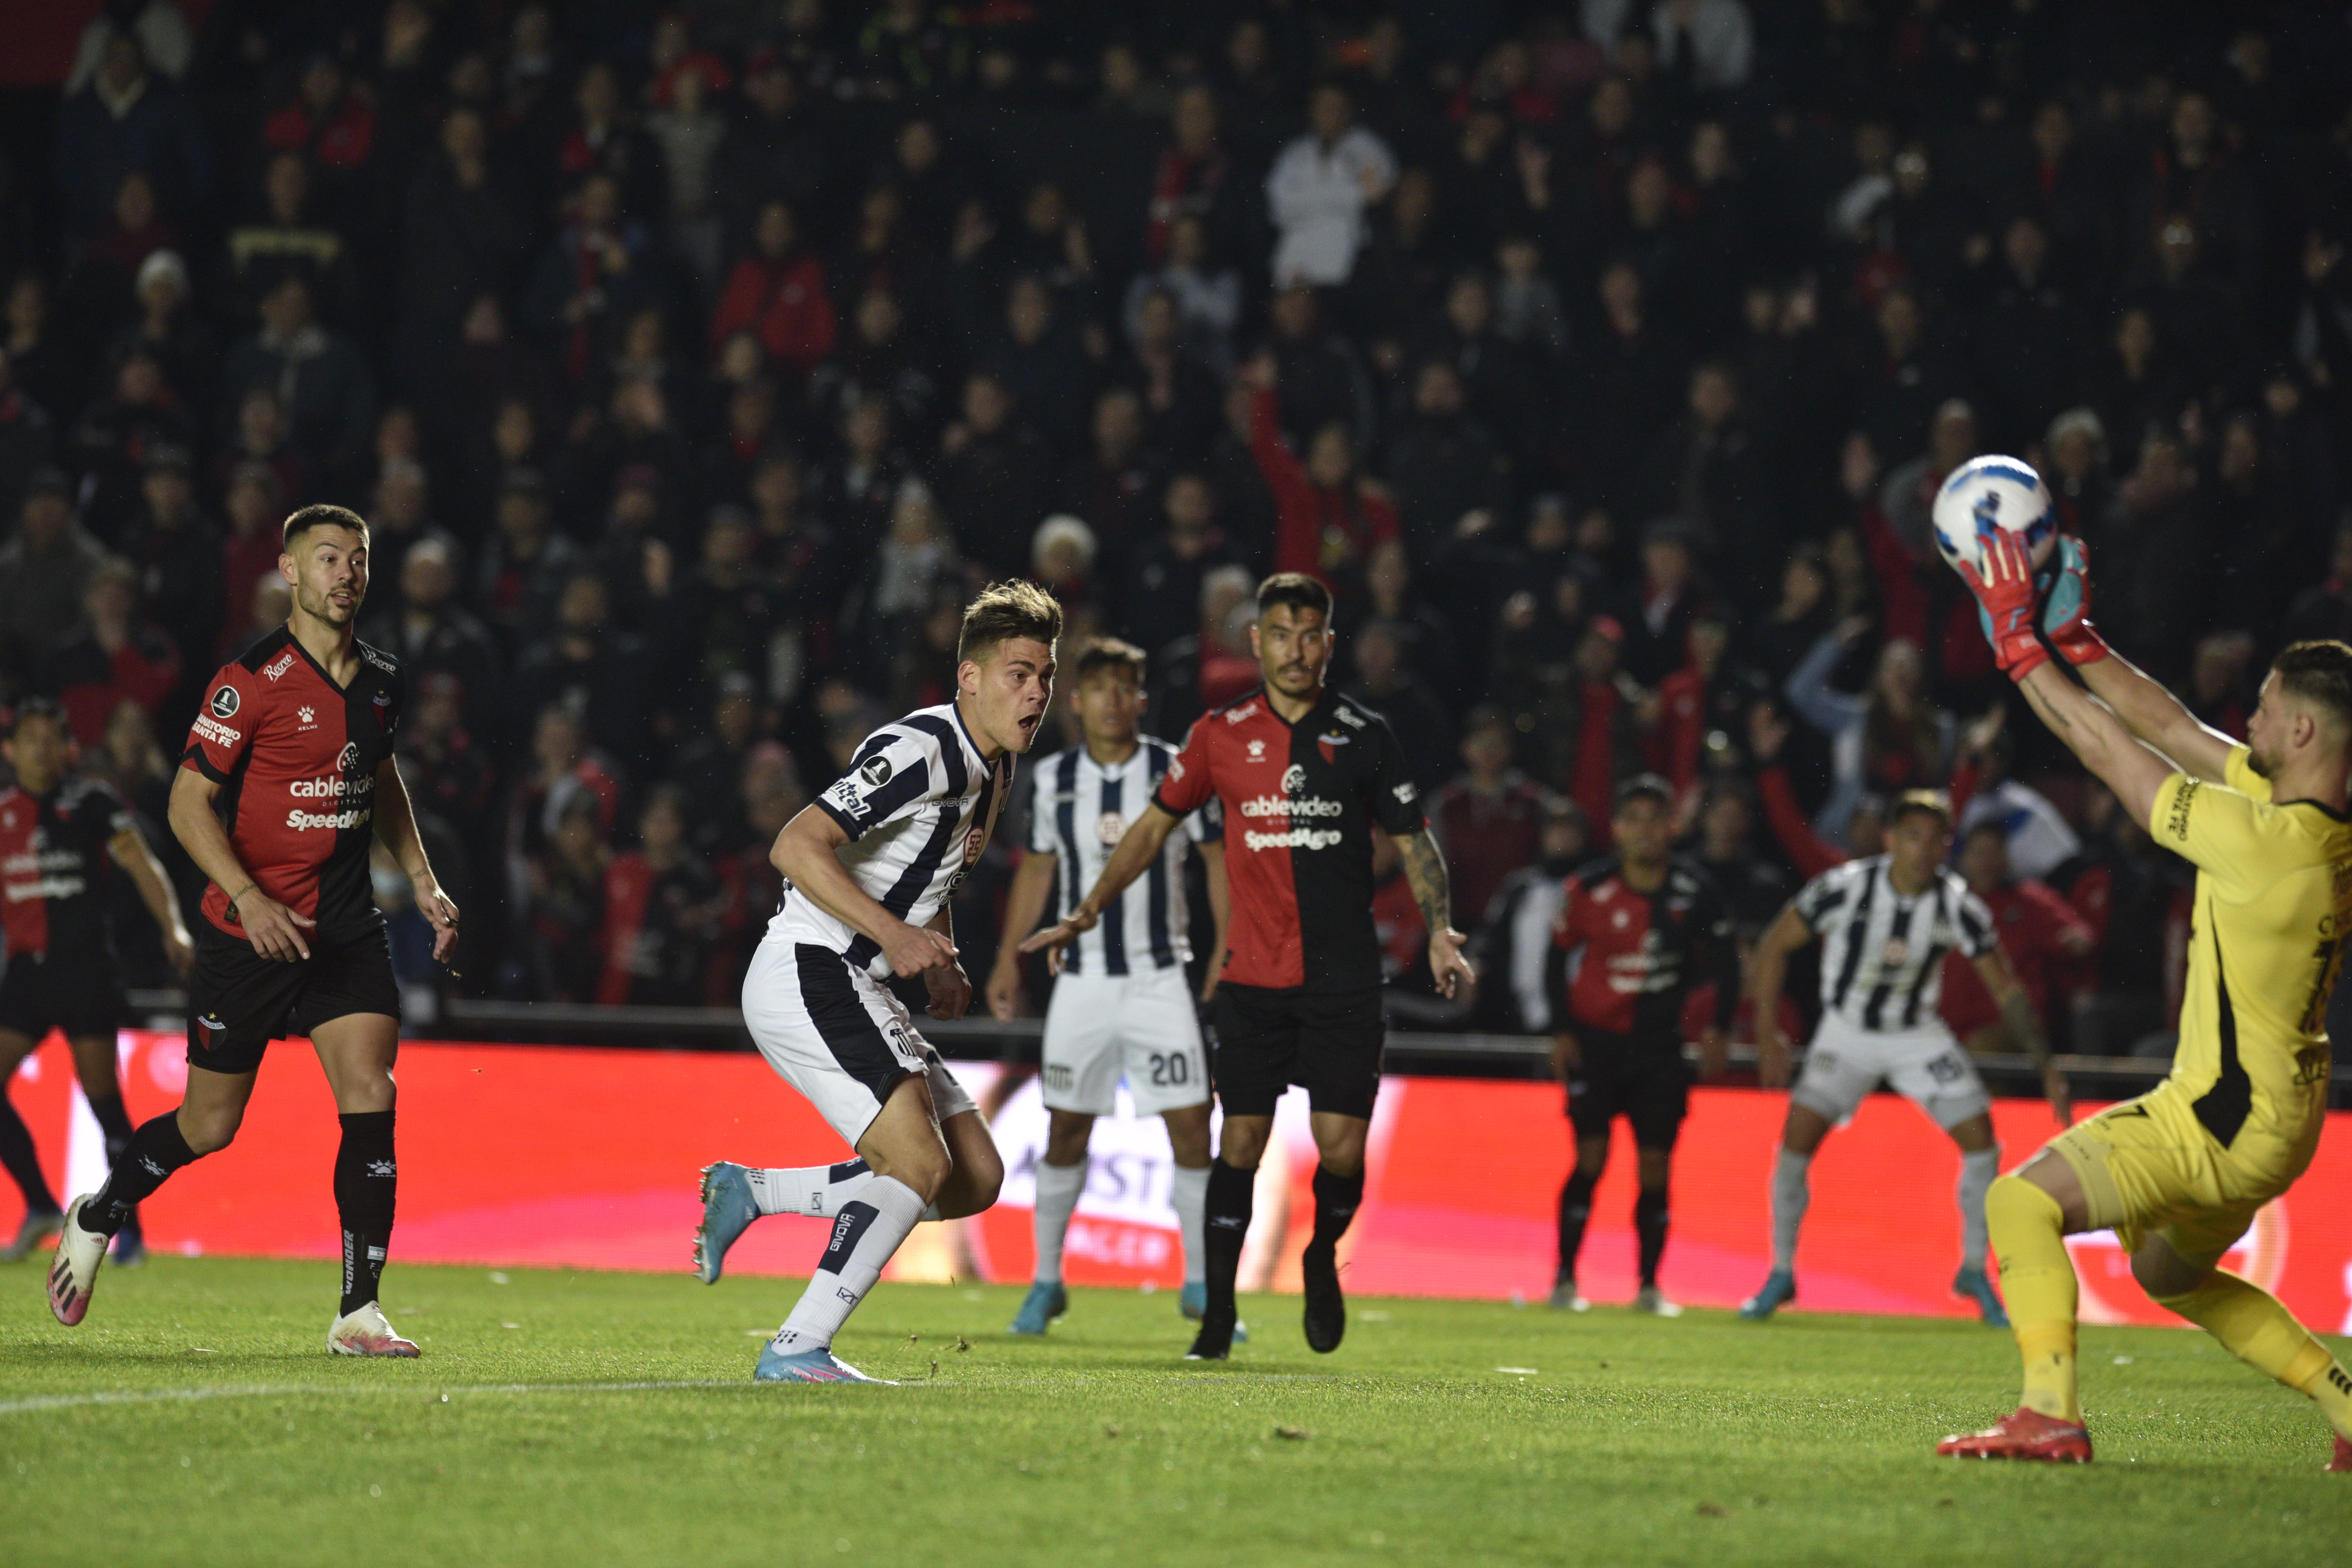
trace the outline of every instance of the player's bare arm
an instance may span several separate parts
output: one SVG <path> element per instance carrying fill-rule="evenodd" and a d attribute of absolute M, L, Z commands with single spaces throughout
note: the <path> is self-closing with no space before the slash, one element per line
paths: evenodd
<path fill-rule="evenodd" d="M 416 906 L 435 930 L 434 961 L 445 963 L 455 950 L 457 938 L 457 908 L 438 885 L 416 826 L 412 804 L 394 758 L 387 757 L 378 767 L 375 779 L 374 828 L 410 881 Z"/>
<path fill-rule="evenodd" d="M 1982 981 L 1999 1007 L 2010 1037 L 2022 1045 L 2038 1065 L 2045 1094 L 2062 1128 L 2072 1124 L 2071 1089 L 2056 1065 L 2040 1019 L 2028 994 L 2003 952 L 1995 948 L 1972 961 Z"/>
<path fill-rule="evenodd" d="M 168 826 L 199 869 L 224 890 L 230 910 L 246 931 L 254 950 L 264 957 L 289 963 L 307 960 L 310 954 L 300 928 L 315 928 L 316 921 L 287 909 L 262 891 L 236 856 L 214 805 L 220 787 L 192 768 L 175 773 L 167 813 Z"/>
<path fill-rule="evenodd" d="M 1102 909 L 1147 870 L 1160 854 L 1168 837 L 1181 821 L 1154 800 L 1127 829 L 1094 886 L 1075 909 L 1055 926 L 1035 933 L 1021 943 L 1019 952 L 1048 952 L 1049 969 L 1058 975 L 1063 951 L 1079 935 L 1098 922 Z"/>
<path fill-rule="evenodd" d="M 927 970 L 924 976 L 930 1000 L 926 1011 L 932 1017 L 943 1020 L 960 1019 L 969 1011 L 973 987 L 960 963 L 951 959 L 947 964 Z M 950 910 L 944 905 L 924 929 L 945 940 L 953 952 L 952 921 Z"/>
<path fill-rule="evenodd" d="M 1812 940 L 1812 929 L 1792 903 L 1786 906 L 1758 941 L 1751 965 L 1751 990 L 1759 1083 L 1767 1089 L 1785 1089 L 1790 1081 L 1790 1045 L 1780 1028 L 1779 1011 L 1788 958 Z"/>
<path fill-rule="evenodd" d="M 857 885 L 839 861 L 838 851 L 849 842 L 846 833 L 819 806 L 805 807 L 781 829 L 771 852 L 771 862 L 791 883 L 793 889 L 878 945 L 897 975 L 904 978 L 955 964 L 957 954 L 953 942 L 944 933 L 909 925 L 890 913 Z"/>
<path fill-rule="evenodd" d="M 164 869 L 135 827 L 115 835 L 109 842 L 109 856 L 124 870 L 161 932 L 164 954 L 175 972 L 186 975 L 193 959 L 193 941 Z"/>
<path fill-rule="evenodd" d="M 1206 874 L 1206 889 L 1214 929 L 1200 997 L 1204 1004 L 1213 999 L 1228 954 L 1231 899 L 1223 846 L 1220 841 L 1210 840 L 1200 843 Z"/>
<path fill-rule="evenodd" d="M 1006 1022 L 1021 1015 L 1025 1000 L 1018 964 L 1019 941 L 1035 928 L 1057 873 L 1059 856 L 1052 852 L 1032 850 L 1020 862 L 1008 890 L 1003 932 L 984 993 L 992 1017 Z"/>
<path fill-rule="evenodd" d="M 1450 883 L 1444 858 L 1427 827 L 1396 841 L 1405 873 L 1430 933 L 1428 955 L 1433 984 L 1439 994 L 1452 999 L 1463 984 L 1475 984 L 1475 974 L 1461 951 L 1467 938 L 1452 925 Z"/>
<path fill-rule="evenodd" d="M 2108 706 L 2134 737 L 2159 751 L 2191 775 L 2210 782 L 2223 782 L 2232 738 L 2198 720 L 2169 690 L 2112 649 L 2091 624 L 2088 550 L 2078 539 L 2061 539 L 2054 561 L 2057 568 L 2042 613 L 2042 624 L 2052 643 L 2075 669 L 2091 692 Z"/>

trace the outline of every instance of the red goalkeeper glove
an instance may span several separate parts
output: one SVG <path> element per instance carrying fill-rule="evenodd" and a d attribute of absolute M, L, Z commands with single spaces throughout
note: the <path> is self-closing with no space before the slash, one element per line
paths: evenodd
<path fill-rule="evenodd" d="M 1990 530 L 1984 539 L 1982 574 L 1961 562 L 1957 568 L 1979 605 L 1987 634 L 2000 668 L 2014 681 L 2021 683 L 2032 669 L 2046 662 L 2050 657 L 2036 630 L 2039 615 L 2031 565 L 2017 537 L 2004 529 Z"/>
<path fill-rule="evenodd" d="M 2087 548 L 2079 539 L 2062 535 L 2057 542 L 2057 574 L 2049 589 L 2042 616 L 2042 626 L 2051 644 L 2074 666 L 2084 667 L 2109 657 L 2112 650 L 2088 619 L 2090 592 L 2087 575 Z"/>

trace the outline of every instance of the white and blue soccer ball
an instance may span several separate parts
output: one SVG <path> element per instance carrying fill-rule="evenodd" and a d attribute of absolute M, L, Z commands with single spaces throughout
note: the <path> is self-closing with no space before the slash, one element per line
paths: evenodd
<path fill-rule="evenodd" d="M 2021 536 L 2032 569 L 2038 573 L 2054 548 L 2057 529 L 2052 498 L 2037 471 L 2023 460 L 2005 456 L 1977 456 L 1952 471 L 1938 490 L 1932 509 L 1932 530 L 1938 551 L 1957 569 L 1962 563 L 1981 574 L 1985 543 L 1996 528 Z"/>

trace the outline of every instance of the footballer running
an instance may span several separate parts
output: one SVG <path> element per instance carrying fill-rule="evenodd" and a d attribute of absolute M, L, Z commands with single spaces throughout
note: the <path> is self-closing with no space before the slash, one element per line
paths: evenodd
<path fill-rule="evenodd" d="M 1261 583 L 1250 640 L 1265 682 L 1255 692 L 1197 720 L 1145 809 L 1127 829 L 1093 887 L 1059 924 L 1028 937 L 1020 951 L 1049 950 L 1057 973 L 1066 952 L 1163 853 L 1181 822 L 1215 799 L 1223 808 L 1232 907 L 1231 949 L 1214 995 L 1217 1040 L 1212 1082 L 1224 1113 L 1218 1153 L 1210 1169 L 1205 1205 L 1206 1302 L 1190 1359 L 1224 1360 L 1236 1332 L 1235 1279 L 1253 1206 L 1254 1175 L 1271 1133 L 1276 1100 L 1293 1083 L 1307 1089 L 1318 1155 L 1315 1226 L 1302 1259 L 1305 1338 L 1315 1352 L 1339 1347 L 1346 1324 L 1335 1249 L 1362 1201 L 1365 1150 L 1384 1049 L 1381 953 L 1373 919 L 1372 831 L 1393 838 L 1430 932 L 1428 956 L 1436 987 L 1448 997 L 1472 975 L 1453 922 L 1447 876 L 1395 734 L 1379 714 L 1329 691 L 1323 683 L 1333 649 L 1330 590 L 1313 576 L 1283 572 Z"/>

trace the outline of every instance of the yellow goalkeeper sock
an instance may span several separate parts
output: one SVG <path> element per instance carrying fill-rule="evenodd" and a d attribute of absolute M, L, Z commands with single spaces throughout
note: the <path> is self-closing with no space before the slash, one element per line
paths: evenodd
<path fill-rule="evenodd" d="M 2076 1372 L 2076 1317 L 2079 1287 L 2063 1237 L 2063 1212 L 2057 1201 L 2036 1185 L 2015 1175 L 2001 1176 L 1990 1184 L 1984 1207 L 2002 1292 L 2023 1363 L 2022 1405 L 2040 1414 L 2075 1424 L 2082 1421 Z"/>
<path fill-rule="evenodd" d="M 2352 1378 L 2329 1352 L 2272 1295 L 2242 1278 L 2217 1269 L 2197 1289 L 2184 1295 L 2158 1299 L 2159 1304 L 2199 1325 L 2251 1367 L 2315 1400 L 2337 1434 L 2352 1440 Z"/>

